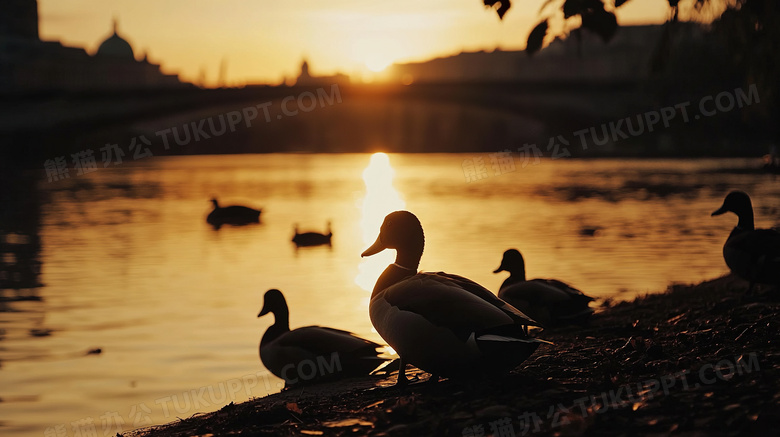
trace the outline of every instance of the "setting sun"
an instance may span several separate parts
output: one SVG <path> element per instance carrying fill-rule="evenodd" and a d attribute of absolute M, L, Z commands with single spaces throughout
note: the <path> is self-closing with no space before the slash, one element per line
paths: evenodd
<path fill-rule="evenodd" d="M 368 71 L 375 73 L 381 72 L 394 62 L 404 57 L 405 52 L 404 47 L 409 43 L 390 39 L 384 33 L 375 33 L 352 43 L 351 56 L 358 64 L 363 64 Z"/>
<path fill-rule="evenodd" d="M 373 72 L 378 73 L 384 71 L 388 66 L 392 64 L 391 60 L 381 58 L 381 57 L 377 56 L 366 60 L 365 64 L 368 69 Z"/>

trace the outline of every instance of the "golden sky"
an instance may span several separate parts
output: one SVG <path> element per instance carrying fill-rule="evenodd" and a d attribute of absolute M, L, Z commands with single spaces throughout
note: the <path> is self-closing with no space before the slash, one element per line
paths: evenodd
<path fill-rule="evenodd" d="M 161 63 L 165 72 L 179 74 L 183 80 L 196 81 L 203 73 L 207 84 L 215 84 L 224 59 L 227 83 L 233 85 L 263 82 L 278 83 L 286 77 L 297 76 L 302 58 L 308 58 L 313 74 L 331 74 L 338 71 L 353 75 L 367 74 L 369 68 L 378 69 L 393 62 L 419 60 L 454 54 L 463 51 L 524 48 L 527 35 L 536 23 L 555 10 L 549 8 L 540 17 L 539 10 L 545 0 L 514 0 L 512 7 L 502 21 L 479 0 L 395 0 L 391 1 L 355 0 L 39 0 L 40 36 L 45 40 L 58 40 L 66 45 L 85 48 L 90 54 L 95 52 L 99 43 L 111 34 L 113 16 L 119 19 L 119 34 L 131 43 L 138 59 L 146 52 L 152 62 Z M 669 15 L 668 0 L 633 0 L 618 8 L 617 15 L 619 24 L 662 23 Z"/>

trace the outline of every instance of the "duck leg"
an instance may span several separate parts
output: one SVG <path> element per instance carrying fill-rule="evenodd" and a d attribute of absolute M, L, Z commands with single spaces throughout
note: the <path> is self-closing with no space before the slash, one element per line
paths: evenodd
<path fill-rule="evenodd" d="M 399 368 L 396 386 L 398 387 L 402 387 L 408 385 L 408 379 L 405 374 L 406 366 L 406 365 L 403 359 L 399 355 Z"/>

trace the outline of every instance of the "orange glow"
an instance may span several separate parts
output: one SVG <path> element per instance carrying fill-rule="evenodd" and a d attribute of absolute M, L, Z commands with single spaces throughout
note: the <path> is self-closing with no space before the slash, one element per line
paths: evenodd
<path fill-rule="evenodd" d="M 366 188 L 366 194 L 360 206 L 361 212 L 361 219 L 360 223 L 364 247 L 371 245 L 376 239 L 385 216 L 391 212 L 405 208 L 405 204 L 397 190 L 392 185 L 395 172 L 390 164 L 389 157 L 384 153 L 376 153 L 371 156 L 370 162 L 363 173 L 363 178 Z M 358 267 L 359 272 L 354 282 L 363 289 L 370 292 L 380 274 L 388 265 L 394 261 L 395 253 L 388 250 L 367 258 L 362 259 Z"/>
<path fill-rule="evenodd" d="M 361 62 L 371 71 L 377 73 L 382 71 L 390 65 L 397 59 L 403 56 L 403 50 L 400 44 L 394 40 L 381 36 L 370 36 L 367 38 L 360 38 L 353 46 L 353 56 L 356 62 Z"/>
<path fill-rule="evenodd" d="M 374 2 L 325 2 L 305 0 L 292 9 L 283 2 L 261 2 L 254 0 L 226 0 L 218 2 L 189 2 L 181 0 L 119 0 L 112 2 L 97 0 L 38 0 L 41 39 L 62 41 L 66 45 L 85 48 L 92 54 L 101 41 L 110 35 L 113 17 L 118 17 L 120 34 L 130 42 L 139 58 L 145 53 L 167 73 L 179 73 L 183 80 L 198 81 L 202 74 L 207 86 L 217 85 L 222 58 L 226 60 L 226 82 L 229 86 L 250 83 L 280 83 L 283 79 L 296 76 L 303 56 L 307 54 L 314 70 L 323 75 L 345 72 L 364 71 L 380 72 L 393 62 L 419 61 L 466 51 L 502 49 L 511 50 L 524 48 L 528 32 L 542 18 L 537 13 L 545 0 L 534 0 L 513 6 L 503 20 L 499 20 L 495 11 L 485 8 L 480 0 L 453 2 L 422 2 L 407 0 L 378 4 Z M 630 1 L 617 10 L 620 24 L 660 23 L 669 18 L 668 0 Z"/>
<path fill-rule="evenodd" d="M 366 61 L 366 67 L 370 70 L 374 72 L 382 72 L 386 68 L 393 62 L 384 59 L 378 58 L 374 58 Z"/>

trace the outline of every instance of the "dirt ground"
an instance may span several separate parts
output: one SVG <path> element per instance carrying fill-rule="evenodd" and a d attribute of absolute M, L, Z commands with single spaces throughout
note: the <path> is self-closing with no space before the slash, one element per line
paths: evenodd
<path fill-rule="evenodd" d="M 664 293 L 648 295 L 630 302 L 603 305 L 587 327 L 574 326 L 538 334 L 555 345 L 545 345 L 509 375 L 465 381 L 443 380 L 435 384 L 426 382 L 428 374 L 411 371 L 420 381 L 405 388 L 394 388 L 395 374 L 351 379 L 293 389 L 240 404 L 230 404 L 213 413 L 201 414 L 165 425 L 137 430 L 131 436 L 280 435 L 340 436 L 348 435 L 506 437 L 528 435 L 615 435 L 777 435 L 780 425 L 780 341 L 780 291 L 766 287 L 748 296 L 746 282 L 729 276 L 695 285 L 673 285 Z"/>

